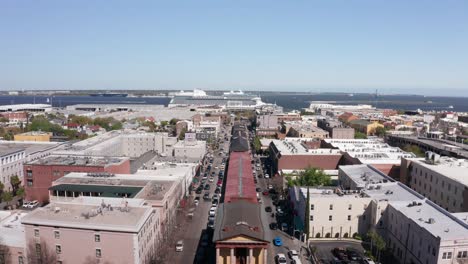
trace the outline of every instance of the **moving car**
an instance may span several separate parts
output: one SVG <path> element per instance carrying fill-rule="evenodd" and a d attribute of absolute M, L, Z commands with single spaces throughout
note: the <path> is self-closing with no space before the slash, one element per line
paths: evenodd
<path fill-rule="evenodd" d="M 179 240 L 176 244 L 175 248 L 176 252 L 182 252 L 183 250 L 184 244 L 182 240 Z"/>
<path fill-rule="evenodd" d="M 278 236 L 274 238 L 273 242 L 275 246 L 282 246 L 283 244 L 281 237 Z"/>
<path fill-rule="evenodd" d="M 286 264 L 287 262 L 286 256 L 285 255 L 280 253 L 281 254 L 277 254 L 275 257 L 275 262 L 278 264 Z"/>
<path fill-rule="evenodd" d="M 205 193 L 203 197 L 204 200 L 210 200 L 210 194 L 209 193 Z"/>

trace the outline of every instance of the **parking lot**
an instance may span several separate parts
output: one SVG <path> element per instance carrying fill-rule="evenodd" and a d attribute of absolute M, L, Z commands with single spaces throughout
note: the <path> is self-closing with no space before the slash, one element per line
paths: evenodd
<path fill-rule="evenodd" d="M 364 249 L 360 243 L 349 240 L 345 241 L 314 241 L 310 243 L 310 246 L 315 249 L 315 253 L 318 260 L 319 260 L 319 264 L 338 264 L 345 263 L 354 264 L 363 263 L 362 260 L 364 257 Z M 351 256 L 345 251 L 354 252 L 358 254 Z M 338 250 L 334 249 L 341 249 L 344 251 Z"/>

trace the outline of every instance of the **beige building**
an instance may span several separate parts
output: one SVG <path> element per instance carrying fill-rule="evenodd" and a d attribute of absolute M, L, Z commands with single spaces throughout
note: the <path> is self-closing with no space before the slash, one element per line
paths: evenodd
<path fill-rule="evenodd" d="M 402 159 L 401 180 L 411 188 L 445 209 L 450 212 L 468 212 L 468 161 L 463 159 L 458 159 L 447 157 L 443 157 L 431 152 L 426 153 L 427 158 Z"/>
<path fill-rule="evenodd" d="M 146 263 L 153 255 L 156 249 L 156 243 L 158 239 L 160 224 L 158 210 L 149 206 L 143 205 L 145 200 L 137 199 L 81 197 L 68 202 L 54 202 L 42 208 L 38 208 L 22 218 L 21 223 L 24 224 L 27 254 L 35 254 L 29 258 L 41 258 L 46 254 L 55 255 L 58 263 L 80 264 L 85 263 L 114 263 L 118 264 L 139 263 Z"/>
<path fill-rule="evenodd" d="M 50 138 L 52 137 L 52 133 L 48 132 L 32 131 L 31 132 L 21 133 L 23 134 L 18 134 L 14 135 L 14 141 L 31 141 L 46 142 L 50 142 Z"/>
<path fill-rule="evenodd" d="M 319 193 L 310 195 L 310 227 L 315 234 L 311 239 L 323 238 L 323 232 L 328 239 L 345 237 L 342 230 L 349 229 L 363 235 L 370 230 L 375 230 L 385 241 L 388 249 L 399 263 L 433 264 L 438 263 L 462 263 L 468 259 L 468 215 L 453 215 L 418 193 L 399 182 L 395 181 L 378 170 L 368 165 L 340 166 L 339 179 L 341 187 L 334 190 L 323 190 Z M 306 197 L 306 191 L 292 191 L 291 197 L 295 210 L 299 212 L 299 217 L 305 217 L 303 208 L 305 199 L 299 196 Z M 332 212 L 336 207 L 339 210 L 336 217 Z"/>

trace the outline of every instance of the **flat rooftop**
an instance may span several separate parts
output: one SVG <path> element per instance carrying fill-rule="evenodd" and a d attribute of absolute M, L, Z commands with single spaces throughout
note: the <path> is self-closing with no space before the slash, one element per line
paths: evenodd
<path fill-rule="evenodd" d="M 310 149 L 299 139 L 295 140 L 272 140 L 273 143 L 278 150 L 284 155 L 341 155 L 341 151 L 336 149 Z"/>
<path fill-rule="evenodd" d="M 368 139 L 325 139 L 324 141 L 334 147 L 339 149 L 344 152 L 347 152 L 351 157 L 359 159 L 362 163 L 369 164 L 378 164 L 382 163 L 395 164 L 401 164 L 401 158 L 415 158 L 416 156 L 412 153 L 406 152 L 397 147 L 393 147 L 389 145 L 378 140 Z"/>
<path fill-rule="evenodd" d="M 399 182 L 389 182 L 370 186 L 368 189 L 363 189 L 361 192 L 366 196 L 378 201 L 406 201 L 404 202 L 416 201 L 424 199 L 424 197 L 416 192 L 410 189 L 401 183 Z"/>
<path fill-rule="evenodd" d="M 68 189 L 72 191 L 78 188 L 80 189 L 76 191 L 84 191 L 89 192 L 96 190 L 112 194 L 119 193 L 124 193 L 128 191 L 134 194 L 133 197 L 150 200 L 162 200 L 170 189 L 172 189 L 179 177 L 164 174 L 165 177 L 160 177 L 162 174 L 158 176 L 159 170 L 154 171 L 149 171 L 139 172 L 135 174 L 116 174 L 111 177 L 96 177 L 90 176 L 86 173 L 70 173 L 55 181 L 51 189 L 54 190 Z M 116 197 L 113 195 L 108 195 L 111 197 Z"/>
<path fill-rule="evenodd" d="M 143 206 L 144 200 L 140 199 L 106 198 L 96 197 L 79 197 L 70 202 L 53 202 L 45 207 L 35 209 L 22 219 L 22 224 L 52 226 L 98 230 L 137 233 L 141 228 L 148 217 L 156 210 L 148 206 Z"/>
<path fill-rule="evenodd" d="M 412 219 L 416 224 L 425 229 L 436 237 L 440 237 L 443 240 L 464 240 L 468 239 L 468 225 L 462 221 L 431 202 L 427 200 L 420 203 L 422 205 L 408 206 L 410 204 L 406 202 L 393 202 L 389 204 L 391 206 L 402 213 L 406 217 Z M 431 218 L 433 222 L 429 221 Z"/>
<path fill-rule="evenodd" d="M 10 152 L 11 150 L 16 149 L 24 149 L 25 153 L 28 155 L 28 154 L 32 154 L 36 152 L 40 152 L 45 150 L 52 149 L 59 146 L 64 144 L 65 143 L 53 142 L 37 142 L 5 141 L 0 141 L 0 152 L 1 154 Z"/>
<path fill-rule="evenodd" d="M 440 157 L 439 163 L 433 164 L 428 163 L 423 159 L 411 159 L 412 162 L 417 164 L 429 170 L 433 171 L 446 177 L 454 180 L 468 187 L 468 160 L 462 159 L 458 159 L 447 157 Z"/>
<path fill-rule="evenodd" d="M 340 170 L 346 175 L 359 187 L 364 188 L 368 184 L 374 184 L 381 183 L 387 181 L 393 181 L 375 169 L 364 164 L 360 165 L 349 165 L 339 166 L 339 170 Z"/>
<path fill-rule="evenodd" d="M 21 223 L 21 219 L 28 214 L 23 212 L 17 211 L 0 211 L 0 236 L 2 244 L 11 247 L 19 247 L 24 248 L 26 245 L 24 230 L 24 226 Z"/>
<path fill-rule="evenodd" d="M 48 156 L 34 161 L 29 163 L 35 165 L 53 165 L 76 166 L 95 166 L 106 167 L 112 165 L 119 164 L 129 159 L 125 157 L 100 157 L 92 156 L 94 157 L 84 156 L 73 156 L 51 155 L 53 156 Z"/>

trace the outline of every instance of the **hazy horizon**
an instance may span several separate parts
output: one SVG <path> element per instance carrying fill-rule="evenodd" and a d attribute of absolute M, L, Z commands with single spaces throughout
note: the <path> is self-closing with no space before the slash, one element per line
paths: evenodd
<path fill-rule="evenodd" d="M 374 93 L 376 89 L 382 94 L 417 94 L 429 96 L 468 96 L 468 17 L 466 13 L 468 2 L 464 1 L 338 1 L 314 2 L 310 1 L 282 2 L 240 0 L 234 2 L 207 0 L 180 3 L 160 1 L 113 1 L 112 5 L 99 1 L 47 1 L 3 1 L 0 5 L 0 33 L 2 37 L 0 44 L 0 90 L 178 90 L 205 89 L 271 91 Z"/>

